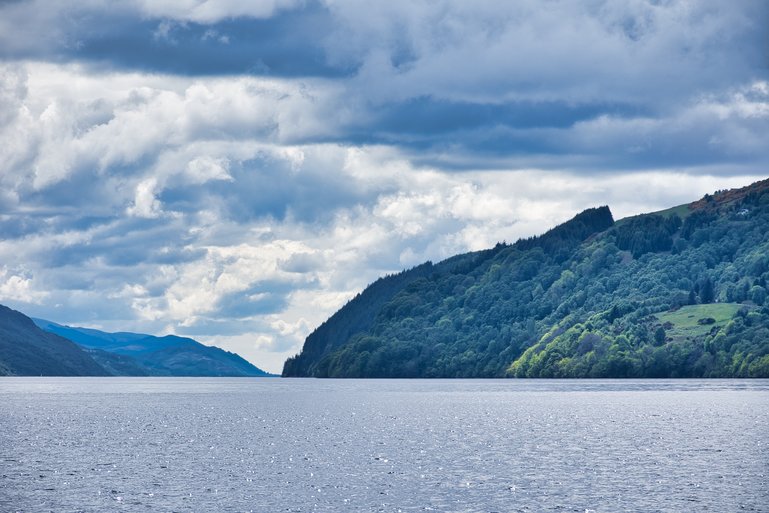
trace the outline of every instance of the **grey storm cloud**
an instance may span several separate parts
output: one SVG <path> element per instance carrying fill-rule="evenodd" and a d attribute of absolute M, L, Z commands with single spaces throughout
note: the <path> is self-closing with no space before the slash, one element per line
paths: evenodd
<path fill-rule="evenodd" d="M 224 126 L 202 121 L 188 128 L 210 138 L 212 131 L 279 135 L 299 143 L 382 144 L 400 147 L 415 154 L 427 154 L 424 161 L 465 168 L 487 167 L 490 158 L 531 156 L 533 164 L 543 165 L 542 155 L 564 155 L 553 167 L 562 167 L 567 159 L 594 168 L 617 168 L 622 161 L 637 162 L 636 166 L 678 167 L 702 161 L 730 161 L 739 153 L 752 163 L 765 162 L 768 154 L 759 146 L 737 148 L 722 137 L 720 116 L 700 117 L 694 127 L 685 126 L 687 113 L 712 95 L 739 94 L 739 89 L 767 78 L 766 24 L 769 19 L 769 7 L 762 1 L 653 2 L 638 0 L 622 2 L 472 2 L 391 2 L 366 5 L 350 1 L 326 2 L 198 2 L 185 4 L 126 1 L 111 3 L 12 2 L 2 7 L 2 53 L 9 61 L 26 58 L 84 63 L 96 70 L 133 70 L 192 76 L 242 75 L 310 80 L 305 90 L 313 91 L 312 79 L 328 81 L 336 89 L 319 100 L 329 108 L 308 114 L 322 116 L 324 127 L 296 133 L 286 132 L 275 118 L 258 126 L 224 116 Z M 589 141 L 599 137 L 602 119 L 629 121 L 618 128 L 618 145 L 594 147 Z M 656 121 L 658 137 L 644 131 L 644 123 Z"/>
<path fill-rule="evenodd" d="M 66 2 L 23 0 L 0 3 L 0 276 L 0 302 L 57 322 L 89 324 L 103 328 L 201 336 L 277 371 L 282 358 L 297 350 L 307 333 L 375 277 L 423 262 L 535 234 L 587 207 L 609 202 L 618 217 L 689 201 L 713 189 L 742 185 L 765 175 L 769 159 L 769 7 L 765 1 L 523 1 L 395 0 L 373 3 L 354 0 L 155 1 L 137 0 Z"/>

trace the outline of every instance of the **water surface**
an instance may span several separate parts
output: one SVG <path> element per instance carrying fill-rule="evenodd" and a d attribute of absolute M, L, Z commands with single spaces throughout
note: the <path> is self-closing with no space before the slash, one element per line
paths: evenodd
<path fill-rule="evenodd" d="M 769 380 L 582 381 L 518 380 L 359 380 L 123 378 L 0 378 L 0 511 L 200 511 L 306 512 L 311 511 L 602 512 L 769 511 Z"/>

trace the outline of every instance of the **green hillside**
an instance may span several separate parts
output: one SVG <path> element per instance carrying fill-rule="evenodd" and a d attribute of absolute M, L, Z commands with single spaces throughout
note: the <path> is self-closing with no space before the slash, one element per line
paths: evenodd
<path fill-rule="evenodd" d="M 284 376 L 357 377 L 769 377 L 769 303 L 766 299 L 769 276 L 769 179 L 742 189 L 717 192 L 693 203 L 614 222 L 608 207 L 590 209 L 543 235 L 452 258 L 437 264 L 428 263 L 411 270 L 378 280 L 309 336 L 301 353 L 285 362 Z"/>

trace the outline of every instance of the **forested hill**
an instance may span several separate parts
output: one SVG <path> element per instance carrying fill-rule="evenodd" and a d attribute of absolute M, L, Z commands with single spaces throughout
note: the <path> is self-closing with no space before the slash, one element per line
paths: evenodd
<path fill-rule="evenodd" d="M 383 309 L 389 306 L 395 296 L 415 283 L 430 283 L 435 277 L 446 275 L 465 275 L 478 268 L 508 246 L 498 244 L 495 248 L 456 256 L 436 265 L 428 262 L 403 272 L 381 278 L 370 285 L 307 337 L 301 354 L 289 359 L 284 366 L 283 376 L 304 376 L 327 375 L 327 373 L 318 373 L 318 363 L 358 334 L 368 332 Z M 540 237 L 521 240 L 515 245 L 527 248 L 542 247 L 551 252 L 565 255 L 573 247 L 591 234 L 605 229 L 613 223 L 608 206 L 584 211 L 568 223 L 557 227 Z"/>
<path fill-rule="evenodd" d="M 766 297 L 769 274 L 769 179 L 744 188 L 717 192 L 691 204 L 613 222 L 609 207 L 590 209 L 541 236 L 454 257 L 437 264 L 428 263 L 376 281 L 308 336 L 302 352 L 285 363 L 283 376 L 358 377 L 769 377 L 769 302 Z"/>

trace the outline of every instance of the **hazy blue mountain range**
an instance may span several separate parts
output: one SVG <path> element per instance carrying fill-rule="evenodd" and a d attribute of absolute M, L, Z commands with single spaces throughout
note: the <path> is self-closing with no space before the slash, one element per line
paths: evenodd
<path fill-rule="evenodd" d="M 188 376 L 257 377 L 270 375 L 237 355 L 212 346 L 206 346 L 192 339 L 174 336 L 157 337 L 143 334 L 129 333 L 108 333 L 93 329 L 68 327 L 40 319 L 32 319 L 19 312 L 0 305 L 0 375 L 39 376 Z"/>
<path fill-rule="evenodd" d="M 360 377 L 769 377 L 769 179 L 741 189 L 719 191 L 698 201 L 659 212 L 614 221 L 608 206 L 588 210 L 541 236 L 457 256 L 436 264 L 430 262 L 373 283 L 308 336 L 300 353 L 285 362 L 283 376 Z"/>
<path fill-rule="evenodd" d="M 94 360 L 115 375 L 184 376 L 228 376 L 232 377 L 249 376 L 256 377 L 270 374 L 253 365 L 238 355 L 216 347 L 204 345 L 192 339 L 170 335 L 161 337 L 127 332 L 110 333 L 92 329 L 66 326 L 40 319 L 33 320 L 42 329 L 73 341 L 85 349 Z"/>
<path fill-rule="evenodd" d="M 102 376 L 111 374 L 101 366 L 75 343 L 57 335 L 46 332 L 37 327 L 31 319 L 19 312 L 0 305 L 0 375 L 51 376 Z"/>

